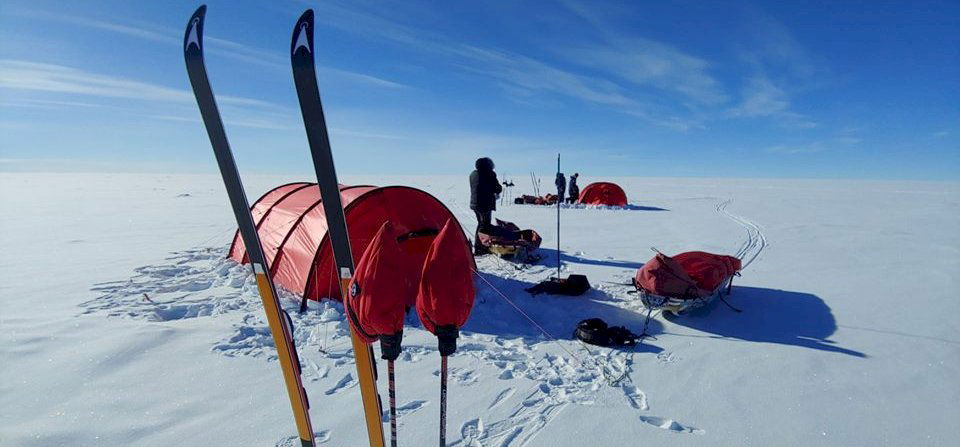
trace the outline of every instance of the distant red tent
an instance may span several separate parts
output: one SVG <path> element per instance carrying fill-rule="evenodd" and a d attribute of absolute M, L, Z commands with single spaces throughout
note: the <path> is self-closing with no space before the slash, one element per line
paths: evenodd
<path fill-rule="evenodd" d="M 299 182 L 282 185 L 264 194 L 251 208 L 272 276 L 277 284 L 288 290 L 314 300 L 322 298 L 340 299 L 339 283 L 334 264 L 319 189 L 316 184 Z M 448 220 L 452 221 L 463 238 L 462 251 L 470 254 L 467 239 L 452 213 L 438 200 L 428 193 L 414 188 L 402 186 L 379 187 L 366 185 L 360 186 L 340 185 L 342 203 L 344 207 L 354 259 L 358 261 L 383 224 L 389 220 L 394 226 L 401 252 L 407 257 L 403 274 L 415 284 L 419 282 L 422 266 L 432 242 Z M 245 246 L 237 233 L 227 257 L 239 262 L 247 263 Z M 457 245 L 447 245 L 452 251 Z"/>
<path fill-rule="evenodd" d="M 623 206 L 627 206 L 627 197 L 623 189 L 614 183 L 604 182 L 596 182 L 588 185 L 581 191 L 578 199 L 578 203 L 590 205 Z"/>

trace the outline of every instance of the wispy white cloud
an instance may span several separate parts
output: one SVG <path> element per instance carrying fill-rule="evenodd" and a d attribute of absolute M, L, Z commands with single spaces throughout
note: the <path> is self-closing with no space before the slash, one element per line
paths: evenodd
<path fill-rule="evenodd" d="M 119 77 L 90 72 L 66 66 L 19 60 L 0 59 L 0 90 L 21 91 L 59 95 L 56 99 L 40 98 L 11 99 L 4 102 L 8 106 L 52 109 L 66 107 L 105 108 L 115 109 L 150 118 L 168 121 L 195 121 L 194 96 L 190 91 Z M 282 123 L 295 122 L 295 114 L 287 108 L 269 102 L 251 98 L 228 95 L 218 95 L 217 101 L 223 106 L 224 122 L 237 126 L 261 129 L 285 129 L 290 126 Z M 76 95 L 103 100 L 122 100 L 134 102 L 149 102 L 177 106 L 176 113 L 141 114 L 142 107 L 125 106 L 120 103 L 110 103 L 73 100 Z"/>
<path fill-rule="evenodd" d="M 0 158 L 0 172 L 10 173 L 21 172 L 59 172 L 82 173 L 86 172 L 107 173 L 129 173 L 134 172 L 139 173 L 143 172 L 164 173 L 176 172 L 180 173 L 191 172 L 202 172 L 197 166 L 180 164 L 174 161 L 160 161 L 154 160 L 148 161 L 114 160 L 94 160 L 86 158 L 39 157 L 37 158 Z"/>
<path fill-rule="evenodd" d="M 0 88 L 5 89 L 53 92 L 101 97 L 170 102 L 191 103 L 195 100 L 192 93 L 188 91 L 119 77 L 94 73 L 66 66 L 20 60 L 0 59 Z M 227 104 L 266 107 L 278 107 L 271 103 L 255 99 L 237 96 L 221 95 L 217 100 Z"/>
<path fill-rule="evenodd" d="M 412 140 L 412 137 L 403 135 L 363 130 L 340 128 L 329 128 L 331 134 L 335 136 L 342 136 L 355 137 L 367 139 L 396 140 Z"/>
<path fill-rule="evenodd" d="M 346 7 L 333 3 L 323 5 L 323 14 L 330 19 L 323 24 L 366 37 L 374 36 L 401 44 L 407 48 L 433 55 L 437 61 L 442 61 L 461 70 L 490 78 L 520 102 L 529 103 L 530 97 L 537 94 L 549 93 L 600 105 L 662 125 L 677 129 L 688 129 L 698 125 L 678 117 L 663 119 L 660 113 L 650 112 L 651 107 L 630 89 L 606 76 L 595 76 L 564 69 L 539 58 L 502 49 L 482 47 L 452 40 L 447 37 L 422 29 L 415 29 L 381 16 L 375 11 L 364 11 L 358 7 Z M 677 76 L 678 67 L 703 68 L 703 62 L 650 41 L 642 41 L 648 48 L 656 47 L 658 55 L 671 58 L 657 69 L 659 59 L 653 57 L 641 61 L 649 67 L 647 72 L 621 70 L 615 54 L 594 53 L 598 60 L 586 63 L 599 65 L 601 61 L 618 67 L 612 69 L 622 73 L 622 77 L 630 81 L 663 87 L 669 84 L 669 88 L 708 103 L 721 100 L 723 96 L 711 91 L 713 79 L 691 75 L 680 85 L 668 82 L 669 76 Z M 664 71 L 663 65 L 671 66 Z"/>
<path fill-rule="evenodd" d="M 57 109 L 65 107 L 96 108 L 113 108 L 114 106 L 98 103 L 77 101 L 55 100 L 33 99 L 20 99 L 18 100 L 0 101 L 0 108 L 5 107 L 30 108 L 33 109 Z"/>
<path fill-rule="evenodd" d="M 566 55 L 571 62 L 606 71 L 607 75 L 621 79 L 634 84 L 653 87 L 662 91 L 678 93 L 697 104 L 715 105 L 725 102 L 728 98 L 720 82 L 709 73 L 710 65 L 706 60 L 692 55 L 666 43 L 636 36 L 633 32 L 623 32 L 608 17 L 631 13 L 621 8 L 612 11 L 585 5 L 573 0 L 562 0 L 564 7 L 592 26 L 601 37 L 603 44 L 575 49 L 564 48 L 559 54 Z"/>
<path fill-rule="evenodd" d="M 175 32 L 170 29 L 157 28 L 155 25 L 143 24 L 131 25 L 105 21 L 93 18 L 64 14 L 59 12 L 55 13 L 40 10 L 28 9 L 19 9 L 6 12 L 24 17 L 34 18 L 68 24 L 118 33 L 133 37 L 160 43 L 180 45 L 181 37 Z"/>
<path fill-rule="evenodd" d="M 509 52 L 492 50 L 462 44 L 444 48 L 445 53 L 458 55 L 471 61 L 460 65 L 463 69 L 486 75 L 516 87 L 530 91 L 549 91 L 599 104 L 625 106 L 631 105 L 635 102 L 623 94 L 621 87 L 610 81 L 581 75 L 560 69 L 533 58 Z"/>
<path fill-rule="evenodd" d="M 742 102 L 731 111 L 736 116 L 748 117 L 769 116 L 783 113 L 790 108 L 790 102 L 785 91 L 776 85 L 766 75 L 758 74 L 747 79 L 742 92 Z"/>
<path fill-rule="evenodd" d="M 857 147 L 862 141 L 860 137 L 846 136 L 838 136 L 832 138 L 817 140 L 811 142 L 798 144 L 781 144 L 766 148 L 765 152 L 777 154 L 797 155 L 798 154 L 814 154 L 828 151 L 843 150 L 849 150 Z"/>
<path fill-rule="evenodd" d="M 749 48 L 742 48 L 738 51 L 739 59 L 752 74 L 746 77 L 741 86 L 740 99 L 737 104 L 730 109 L 729 116 L 750 118 L 767 117 L 775 119 L 785 126 L 796 128 L 810 128 L 819 126 L 815 120 L 794 110 L 792 99 L 798 89 L 804 89 L 815 83 L 814 77 L 823 74 L 824 70 L 797 40 L 789 28 L 772 17 L 757 10 L 747 10 L 748 23 L 752 34 Z"/>
<path fill-rule="evenodd" d="M 374 76 L 351 71 L 327 67 L 318 67 L 318 76 L 322 78 L 335 77 L 342 79 L 349 82 L 353 82 L 373 86 L 392 89 L 405 89 L 410 87 L 408 85 Z"/>
<path fill-rule="evenodd" d="M 169 45 L 182 46 L 182 30 L 149 23 L 128 23 L 112 22 L 86 17 L 58 13 L 56 14 L 38 10 L 19 10 L 15 13 L 25 16 L 117 33 L 127 36 Z M 204 38 L 205 52 L 216 56 L 220 56 L 277 70 L 289 71 L 289 61 L 286 54 L 265 50 L 249 45 L 207 34 Z M 390 88 L 403 88 L 403 84 L 367 74 L 335 68 L 319 68 L 320 75 L 330 75 L 351 82 L 360 83 L 372 86 Z"/>
<path fill-rule="evenodd" d="M 577 63 L 605 70 L 610 76 L 619 78 L 634 84 L 651 86 L 663 91 L 670 91 L 678 93 L 698 104 L 714 105 L 727 101 L 727 95 L 723 92 L 719 82 L 707 73 L 709 65 L 705 60 L 691 56 L 663 43 L 641 38 L 625 38 L 612 45 L 599 46 L 565 52 Z"/>
<path fill-rule="evenodd" d="M 750 48 L 741 50 L 740 57 L 747 63 L 765 67 L 768 71 L 781 72 L 784 76 L 799 79 L 806 79 L 823 72 L 823 68 L 817 63 L 814 58 L 796 38 L 791 30 L 785 25 L 773 17 L 758 10 L 747 11 L 747 19 L 753 35 Z"/>
<path fill-rule="evenodd" d="M 460 69 L 493 78 L 517 92 L 547 91 L 600 104 L 627 104 L 631 102 L 619 92 L 619 87 L 611 82 L 562 70 L 536 59 L 509 51 L 479 47 L 454 41 L 422 29 L 414 29 L 382 17 L 374 12 L 365 12 L 330 3 L 323 6 L 324 15 L 331 18 L 322 24 L 367 37 L 374 36 L 402 44 L 408 48 L 436 55 Z"/>
<path fill-rule="evenodd" d="M 292 121 L 285 121 L 256 118 L 224 118 L 223 120 L 226 125 L 257 129 L 274 130 L 283 130 L 295 128 L 293 126 L 285 123 L 289 123 Z M 202 120 L 199 116 L 175 115 L 164 115 L 148 114 L 143 116 L 147 118 L 165 121 L 188 122 L 202 124 Z"/>

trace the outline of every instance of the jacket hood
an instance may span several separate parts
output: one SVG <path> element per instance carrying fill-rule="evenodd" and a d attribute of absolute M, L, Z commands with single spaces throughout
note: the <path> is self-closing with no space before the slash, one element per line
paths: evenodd
<path fill-rule="evenodd" d="M 475 165 L 476 170 L 481 171 L 493 171 L 495 166 L 493 161 L 487 157 L 483 157 L 476 160 Z"/>

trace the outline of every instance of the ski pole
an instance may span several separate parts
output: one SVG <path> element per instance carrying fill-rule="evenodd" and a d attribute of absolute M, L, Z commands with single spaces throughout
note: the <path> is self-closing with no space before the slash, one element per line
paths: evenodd
<path fill-rule="evenodd" d="M 447 396 L 447 376 L 448 372 L 447 365 L 447 356 L 441 356 L 441 376 L 440 399 L 440 412 L 439 445 L 441 447 L 446 447 L 446 418 Z"/>
<path fill-rule="evenodd" d="M 394 360 L 388 360 L 388 390 L 390 410 L 391 442 L 391 447 L 397 447 L 398 443 L 397 438 L 397 420 L 396 403 L 395 380 Z"/>
<path fill-rule="evenodd" d="M 558 189 L 557 194 L 557 260 L 557 278 L 559 282 L 561 275 L 561 267 L 560 236 L 560 201 L 561 203 L 560 185 L 557 185 Z M 557 167 L 558 179 L 560 174 L 560 153 L 558 153 L 557 158 Z"/>

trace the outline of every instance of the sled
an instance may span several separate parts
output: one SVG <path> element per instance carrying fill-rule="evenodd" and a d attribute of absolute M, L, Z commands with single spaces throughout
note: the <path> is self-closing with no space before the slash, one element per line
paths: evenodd
<path fill-rule="evenodd" d="M 485 225 L 481 227 L 478 236 L 480 244 L 488 251 L 504 259 L 508 259 L 522 263 L 529 263 L 534 262 L 540 257 L 534 253 L 539 247 L 542 240 L 537 232 L 529 229 L 521 230 L 515 224 L 497 219 L 495 225 Z"/>
<path fill-rule="evenodd" d="M 730 295 L 733 277 L 738 276 L 742 265 L 738 258 L 697 251 L 683 253 L 670 257 L 658 252 L 656 256 L 639 269 L 633 281 L 643 305 L 650 310 L 660 310 L 674 314 L 679 314 L 708 304 L 718 298 L 723 300 L 723 294 Z"/>
<path fill-rule="evenodd" d="M 693 309 L 705 306 L 717 298 L 723 300 L 722 296 L 729 296 L 732 290 L 732 284 L 734 276 L 739 276 L 739 272 L 728 276 L 720 286 L 707 295 L 703 296 L 693 296 L 691 297 L 658 295 L 650 292 L 634 283 L 641 301 L 645 308 L 652 310 L 660 310 L 664 313 L 670 313 L 675 315 L 679 315 Z"/>

